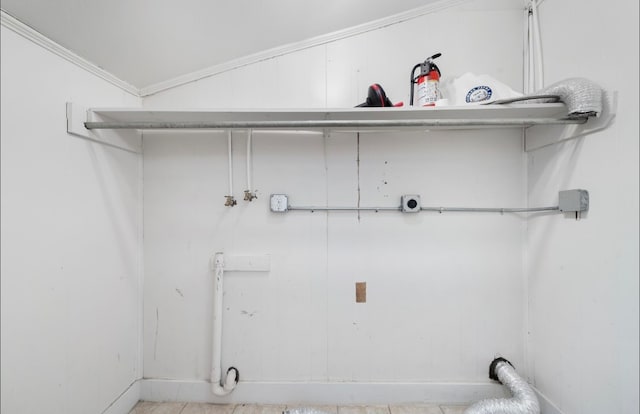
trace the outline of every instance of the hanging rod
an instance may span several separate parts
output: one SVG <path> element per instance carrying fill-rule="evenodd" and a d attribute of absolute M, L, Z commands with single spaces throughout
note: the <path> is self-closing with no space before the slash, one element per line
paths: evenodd
<path fill-rule="evenodd" d="M 498 118 L 494 119 L 442 119 L 400 120 L 301 120 L 279 121 L 231 121 L 209 122 L 127 122 L 91 121 L 83 123 L 87 130 L 106 129 L 122 129 L 145 130 L 170 129 L 283 129 L 334 128 L 375 128 L 398 127 L 451 127 L 507 126 L 523 127 L 536 125 L 559 124 L 584 124 L 588 119 L 548 118 Z"/>

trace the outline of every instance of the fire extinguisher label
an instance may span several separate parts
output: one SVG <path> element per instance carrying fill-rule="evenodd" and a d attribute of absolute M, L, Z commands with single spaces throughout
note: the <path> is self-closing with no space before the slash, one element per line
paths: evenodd
<path fill-rule="evenodd" d="M 468 91 L 466 95 L 466 102 L 469 103 L 480 102 L 485 101 L 490 99 L 492 95 L 492 90 L 490 87 L 482 85 L 484 86 L 477 86 Z"/>
<path fill-rule="evenodd" d="M 418 106 L 433 106 L 440 97 L 438 86 L 438 81 L 428 80 L 424 77 L 418 80 Z"/>

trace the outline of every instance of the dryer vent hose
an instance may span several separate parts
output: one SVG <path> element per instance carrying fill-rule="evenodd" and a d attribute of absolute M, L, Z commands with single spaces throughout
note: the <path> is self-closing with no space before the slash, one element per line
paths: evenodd
<path fill-rule="evenodd" d="M 603 90 L 596 84 L 588 79 L 580 78 L 570 78 L 551 85 L 538 91 L 534 94 L 522 96 L 517 98 L 500 100 L 494 101 L 488 104 L 529 103 L 535 103 L 562 102 L 566 105 L 568 112 L 568 118 L 575 119 L 588 118 L 594 116 L 598 116 L 602 111 Z"/>
<path fill-rule="evenodd" d="M 463 414 L 540 414 L 540 409 L 538 400 L 535 394 L 526 381 L 519 377 L 511 363 L 503 358 L 496 358 L 491 364 L 489 370 L 489 377 L 500 382 L 508 388 L 512 395 L 512 398 L 494 399 L 488 399 L 477 402 L 465 410 Z"/>

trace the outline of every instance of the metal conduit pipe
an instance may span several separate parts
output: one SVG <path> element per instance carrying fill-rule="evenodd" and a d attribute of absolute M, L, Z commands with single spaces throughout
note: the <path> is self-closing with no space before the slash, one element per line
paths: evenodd
<path fill-rule="evenodd" d="M 540 414 L 540 409 L 539 402 L 534 392 L 527 383 L 516 373 L 514 368 L 510 362 L 503 358 L 497 358 L 490 364 L 489 377 L 500 382 L 508 388 L 512 395 L 512 398 L 498 398 L 482 400 L 472 405 L 465 410 L 463 414 Z"/>
<path fill-rule="evenodd" d="M 442 213 L 445 212 L 474 212 L 497 213 L 510 213 L 533 212 L 558 211 L 561 209 L 557 206 L 551 206 L 547 207 L 515 208 L 486 208 L 464 207 L 421 207 L 419 211 L 429 211 Z M 377 212 L 382 211 L 402 211 L 402 207 L 338 207 L 316 206 L 288 206 L 287 210 L 290 211 L 371 211 Z"/>
<path fill-rule="evenodd" d="M 224 265 L 224 257 L 223 253 L 216 253 L 213 263 L 215 276 L 214 285 L 213 332 L 212 357 L 211 382 L 211 387 L 212 393 L 218 396 L 224 396 L 229 394 L 234 390 L 238 383 L 239 379 L 239 371 L 234 367 L 230 367 L 227 371 L 226 380 L 222 381 L 221 361 L 222 357 L 222 328 L 223 306 L 223 287 Z"/>

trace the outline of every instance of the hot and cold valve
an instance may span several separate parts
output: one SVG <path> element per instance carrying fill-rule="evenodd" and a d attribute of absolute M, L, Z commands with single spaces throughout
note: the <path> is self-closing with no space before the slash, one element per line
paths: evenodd
<path fill-rule="evenodd" d="M 247 201 L 251 202 L 253 199 L 257 199 L 258 198 L 255 192 L 251 192 L 250 190 L 245 190 L 244 193 L 244 200 Z"/>

